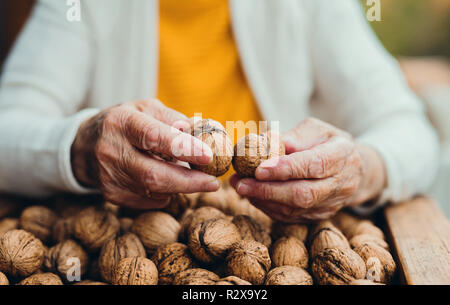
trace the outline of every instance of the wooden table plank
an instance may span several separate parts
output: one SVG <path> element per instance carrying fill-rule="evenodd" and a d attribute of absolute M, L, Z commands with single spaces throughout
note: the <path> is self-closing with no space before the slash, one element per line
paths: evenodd
<path fill-rule="evenodd" d="M 401 277 L 406 284 L 418 285 L 419 284 L 450 284 L 450 222 L 432 199 L 420 197 L 400 204 L 388 206 L 385 210 L 385 215 L 388 233 L 391 239 L 391 244 L 397 256 Z"/>

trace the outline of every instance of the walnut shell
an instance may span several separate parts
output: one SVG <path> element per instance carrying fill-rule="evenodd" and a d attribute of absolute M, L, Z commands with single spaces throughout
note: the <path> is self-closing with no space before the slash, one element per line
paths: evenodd
<path fill-rule="evenodd" d="M 154 263 L 149 259 L 142 257 L 128 257 L 120 260 L 116 267 L 114 271 L 112 280 L 112 284 L 117 285 L 157 285 L 158 281 L 158 272 L 156 267 Z"/>
<path fill-rule="evenodd" d="M 211 163 L 207 165 L 201 165 L 191 164 L 191 168 L 195 169 L 214 176 L 221 176 L 227 172 L 231 164 L 233 156 L 233 147 L 232 142 L 223 126 L 219 122 L 208 119 L 207 119 L 196 122 L 193 127 L 192 135 L 201 140 L 211 148 L 213 155 L 213 159 Z"/>
<path fill-rule="evenodd" d="M 0 221 L 0 238 L 7 232 L 13 230 L 18 229 L 19 225 L 19 220 L 16 218 L 5 218 L 1 220 Z"/>
<path fill-rule="evenodd" d="M 306 269 L 308 266 L 308 252 L 303 242 L 294 237 L 282 237 L 275 242 L 272 248 L 272 255 L 271 255 L 273 266 L 277 267 L 284 266 L 294 266 L 304 268 Z"/>
<path fill-rule="evenodd" d="M 211 219 L 225 218 L 227 216 L 224 213 L 217 209 L 212 207 L 201 207 L 191 212 L 188 210 L 185 214 L 180 221 L 180 232 L 179 236 L 181 241 L 187 241 L 189 235 L 192 230 L 196 225 L 205 221 Z"/>
<path fill-rule="evenodd" d="M 191 252 L 197 259 L 205 263 L 209 264 L 213 263 L 224 256 L 227 250 L 231 248 L 235 244 L 241 240 L 241 236 L 236 226 L 232 222 L 222 218 L 217 219 L 211 219 L 196 225 L 191 232 L 188 239 L 188 245 Z"/>
<path fill-rule="evenodd" d="M 5 274 L 1 272 L 0 273 L 0 286 L 2 286 L 9 285 L 9 281 Z"/>
<path fill-rule="evenodd" d="M 241 215 L 246 215 L 252 217 L 256 221 L 262 225 L 270 229 L 272 225 L 272 219 L 262 211 L 255 207 L 250 202 L 247 198 L 240 198 L 238 202 L 230 201 L 229 204 L 227 213 L 234 216 Z"/>
<path fill-rule="evenodd" d="M 387 242 L 384 240 L 369 234 L 361 234 L 353 237 L 349 242 L 352 248 L 353 249 L 358 247 L 367 242 L 373 243 L 381 247 L 386 250 L 389 250 L 389 246 Z"/>
<path fill-rule="evenodd" d="M 20 227 L 25 230 L 31 233 L 45 243 L 49 241 L 52 233 L 52 229 L 53 225 L 57 219 L 56 215 L 53 211 L 46 207 L 42 206 L 30 206 L 22 211 L 20 218 Z"/>
<path fill-rule="evenodd" d="M 74 225 L 75 217 L 73 216 L 71 217 L 61 218 L 56 221 L 53 227 L 52 231 L 52 235 L 53 241 L 57 242 L 61 242 L 65 240 L 73 238 L 74 230 Z"/>
<path fill-rule="evenodd" d="M 135 234 L 131 233 L 125 233 L 124 235 L 118 236 L 109 240 L 103 245 L 98 259 L 100 272 L 102 279 L 107 282 L 111 282 L 113 277 L 114 269 L 121 259 L 128 257 L 146 257 L 146 253 L 144 247 L 139 239 Z"/>
<path fill-rule="evenodd" d="M 341 211 L 336 214 L 331 220 L 334 225 L 345 235 L 347 235 L 347 230 L 357 224 L 360 220 L 356 217 L 346 212 Z"/>
<path fill-rule="evenodd" d="M 374 282 L 370 280 L 364 279 L 356 279 L 358 280 L 353 280 L 353 281 L 348 284 L 350 285 L 385 285 L 383 284 Z"/>
<path fill-rule="evenodd" d="M 327 248 L 350 248 L 348 241 L 345 237 L 331 222 L 326 221 L 318 224 L 314 229 L 315 234 L 311 236 L 312 240 L 310 247 L 310 255 L 313 259 L 318 253 Z"/>
<path fill-rule="evenodd" d="M 56 274 L 50 273 L 39 273 L 30 276 L 26 278 L 19 283 L 19 285 L 63 285 L 62 281 L 61 280 Z"/>
<path fill-rule="evenodd" d="M 30 275 L 41 268 L 44 259 L 45 249 L 41 241 L 32 234 L 23 230 L 13 230 L 7 232 L 0 239 L 0 271 L 12 276 L 13 277 L 24 277 Z"/>
<path fill-rule="evenodd" d="M 67 279 L 68 274 L 74 266 L 71 259 L 75 258 L 79 259 L 80 265 L 80 276 L 83 276 L 86 272 L 88 268 L 89 264 L 89 258 L 85 250 L 78 244 L 74 241 L 69 239 L 57 244 L 49 249 L 48 250 L 45 256 L 44 265 L 47 270 L 58 274 L 63 280 Z"/>
<path fill-rule="evenodd" d="M 97 281 L 89 280 L 83 280 L 85 281 L 78 282 L 73 285 L 87 286 L 104 285 L 109 285 L 106 283 L 101 282 Z"/>
<path fill-rule="evenodd" d="M 74 236 L 81 241 L 88 251 L 95 252 L 99 250 L 105 242 L 119 232 L 120 228 L 120 224 L 116 216 L 109 212 L 97 207 L 88 207 L 80 212 L 76 217 L 74 223 Z"/>
<path fill-rule="evenodd" d="M 232 248 L 226 259 L 227 265 L 227 271 L 228 275 L 233 275 L 256 285 L 261 285 L 264 281 L 267 273 L 271 265 L 271 261 L 267 247 L 260 243 L 255 241 L 241 241 Z"/>
<path fill-rule="evenodd" d="M 197 268 L 188 269 L 181 272 L 176 275 L 173 282 L 174 285 L 215 285 L 219 279 L 218 275 L 212 272 L 205 269 Z"/>
<path fill-rule="evenodd" d="M 393 277 L 396 269 L 396 265 L 394 260 L 391 254 L 386 250 L 371 242 L 367 242 L 354 249 L 356 253 L 359 254 L 366 264 L 367 271 L 367 275 L 371 280 L 382 283 L 389 283 Z"/>
<path fill-rule="evenodd" d="M 234 205 L 238 204 L 239 200 L 241 199 L 239 195 L 234 189 L 230 187 L 226 187 L 222 185 L 217 192 L 209 192 L 201 193 L 198 199 L 196 208 L 207 206 L 214 207 L 226 214 L 230 215 L 234 215 L 231 209 Z"/>
<path fill-rule="evenodd" d="M 238 140 L 234 148 L 233 167 L 238 175 L 242 177 L 254 177 L 257 167 L 264 161 L 268 159 L 285 155 L 285 147 L 283 143 L 275 138 L 275 137 L 268 134 L 262 134 L 258 135 L 254 134 L 250 134 Z"/>
<path fill-rule="evenodd" d="M 306 242 L 308 234 L 308 226 L 304 224 L 289 224 L 287 223 L 275 222 L 272 228 L 272 234 L 274 239 L 278 239 L 282 237 L 294 237 L 298 239 L 303 242 Z"/>
<path fill-rule="evenodd" d="M 247 281 L 241 279 L 235 276 L 229 276 L 224 278 L 223 278 L 216 282 L 216 285 L 251 285 L 251 283 Z"/>
<path fill-rule="evenodd" d="M 374 225 L 371 221 L 367 220 L 362 220 L 357 223 L 351 227 L 350 226 L 346 232 L 346 236 L 349 240 L 355 236 L 358 235 L 366 234 L 371 235 L 380 239 L 385 240 L 385 237 L 383 231 Z"/>
<path fill-rule="evenodd" d="M 196 265 L 191 256 L 187 246 L 183 244 L 176 242 L 159 247 L 153 256 L 152 260 L 155 264 L 158 270 L 159 274 L 159 284 L 166 285 L 172 284 L 174 279 L 177 274 L 185 270 L 195 268 Z"/>
<path fill-rule="evenodd" d="M 356 279 L 361 279 L 365 278 L 366 272 L 366 267 L 364 262 L 358 254 L 349 248 L 326 248 L 318 254 L 316 256 L 313 260 L 311 269 L 314 277 L 320 285 L 338 285 L 347 284 Z"/>
<path fill-rule="evenodd" d="M 159 247 L 166 244 L 172 243 L 177 241 L 180 229 L 180 225 L 177 220 L 167 213 L 158 211 L 153 211 L 142 214 L 136 218 L 132 226 L 131 231 L 137 235 L 148 252 L 151 253 L 155 251 Z"/>
<path fill-rule="evenodd" d="M 110 212 L 116 216 L 117 217 L 119 215 L 120 211 L 120 206 L 117 205 L 107 201 L 103 203 L 103 210 Z"/>
<path fill-rule="evenodd" d="M 193 208 L 194 206 L 194 202 L 192 198 L 185 194 L 175 194 L 173 195 L 172 195 L 169 203 L 165 209 L 163 210 L 166 212 L 173 216 L 173 217 L 178 218 L 183 215 L 183 213 L 189 208 Z"/>
<path fill-rule="evenodd" d="M 311 276 L 307 271 L 300 267 L 292 266 L 282 266 L 273 269 L 268 273 L 266 279 L 265 284 L 268 285 L 313 285 L 313 280 Z"/>
<path fill-rule="evenodd" d="M 270 232 L 268 228 L 262 225 L 249 216 L 245 215 L 238 215 L 233 218 L 232 222 L 236 225 L 240 233 L 242 240 L 254 240 L 259 242 L 263 244 L 267 247 L 270 247 L 272 241 L 270 236 Z"/>

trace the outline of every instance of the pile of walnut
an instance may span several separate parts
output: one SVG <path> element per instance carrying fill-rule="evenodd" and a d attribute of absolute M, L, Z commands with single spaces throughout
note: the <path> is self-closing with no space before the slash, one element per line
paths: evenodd
<path fill-rule="evenodd" d="M 59 197 L 46 205 L 29 205 L 17 211 L 17 205 L 0 200 L 0 285 L 16 284 L 25 285 L 58 285 L 65 284 L 98 285 L 105 284 L 128 285 L 239 285 L 260 284 L 275 285 L 350 284 L 357 285 L 390 283 L 396 268 L 383 232 L 370 221 L 358 219 L 346 213 L 341 213 L 331 220 L 312 225 L 273 223 L 270 218 L 241 197 L 230 186 L 223 186 L 218 192 L 174 196 L 166 209 L 162 211 L 137 212 L 124 209 L 91 197 Z"/>

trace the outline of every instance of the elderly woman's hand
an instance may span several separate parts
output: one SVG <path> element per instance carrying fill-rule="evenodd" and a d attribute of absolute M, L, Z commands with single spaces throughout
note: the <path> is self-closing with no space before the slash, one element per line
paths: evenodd
<path fill-rule="evenodd" d="M 240 195 L 248 197 L 254 205 L 262 210 L 275 219 L 287 222 L 301 222 L 314 221 L 331 217 L 344 206 L 360 204 L 368 200 L 376 198 L 382 191 L 385 185 L 385 173 L 383 162 L 378 154 L 371 148 L 357 144 L 350 135 L 330 125 L 315 119 L 307 119 L 282 136 L 287 155 L 265 161 L 256 170 L 256 179 L 241 179 L 236 175 L 231 178 L 231 183 Z"/>
<path fill-rule="evenodd" d="M 141 209 L 162 208 L 168 203 L 169 196 L 173 193 L 189 193 L 205 191 L 216 191 L 219 187 L 219 183 L 216 178 L 200 172 L 189 169 L 182 161 L 200 165 L 210 163 L 212 159 L 212 153 L 210 148 L 202 142 L 182 130 L 190 130 L 190 125 L 185 116 L 165 106 L 157 100 L 148 100 L 127 103 L 104 110 L 94 117 L 84 122 L 79 129 L 71 150 L 72 166 L 76 178 L 82 185 L 100 189 L 107 200 L 120 205 Z M 178 163 L 169 162 L 156 156 L 162 156 L 176 158 Z"/>

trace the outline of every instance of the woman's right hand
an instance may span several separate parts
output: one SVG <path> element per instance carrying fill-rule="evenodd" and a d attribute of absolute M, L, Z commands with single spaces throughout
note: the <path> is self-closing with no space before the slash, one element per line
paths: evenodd
<path fill-rule="evenodd" d="M 212 159 L 211 149 L 205 144 L 184 131 L 190 130 L 191 125 L 184 115 L 165 106 L 157 100 L 146 100 L 142 101 L 131 102 L 109 108 L 84 122 L 80 127 L 71 149 L 72 168 L 75 176 L 82 186 L 100 189 L 105 199 L 113 203 L 132 208 L 143 209 L 163 208 L 168 203 L 170 195 L 174 193 L 190 193 L 208 191 L 216 191 L 219 187 L 219 181 L 214 177 L 188 168 L 185 162 L 201 165 L 210 163 Z M 170 157 L 182 162 L 169 162 L 157 157 L 157 155 Z"/>

